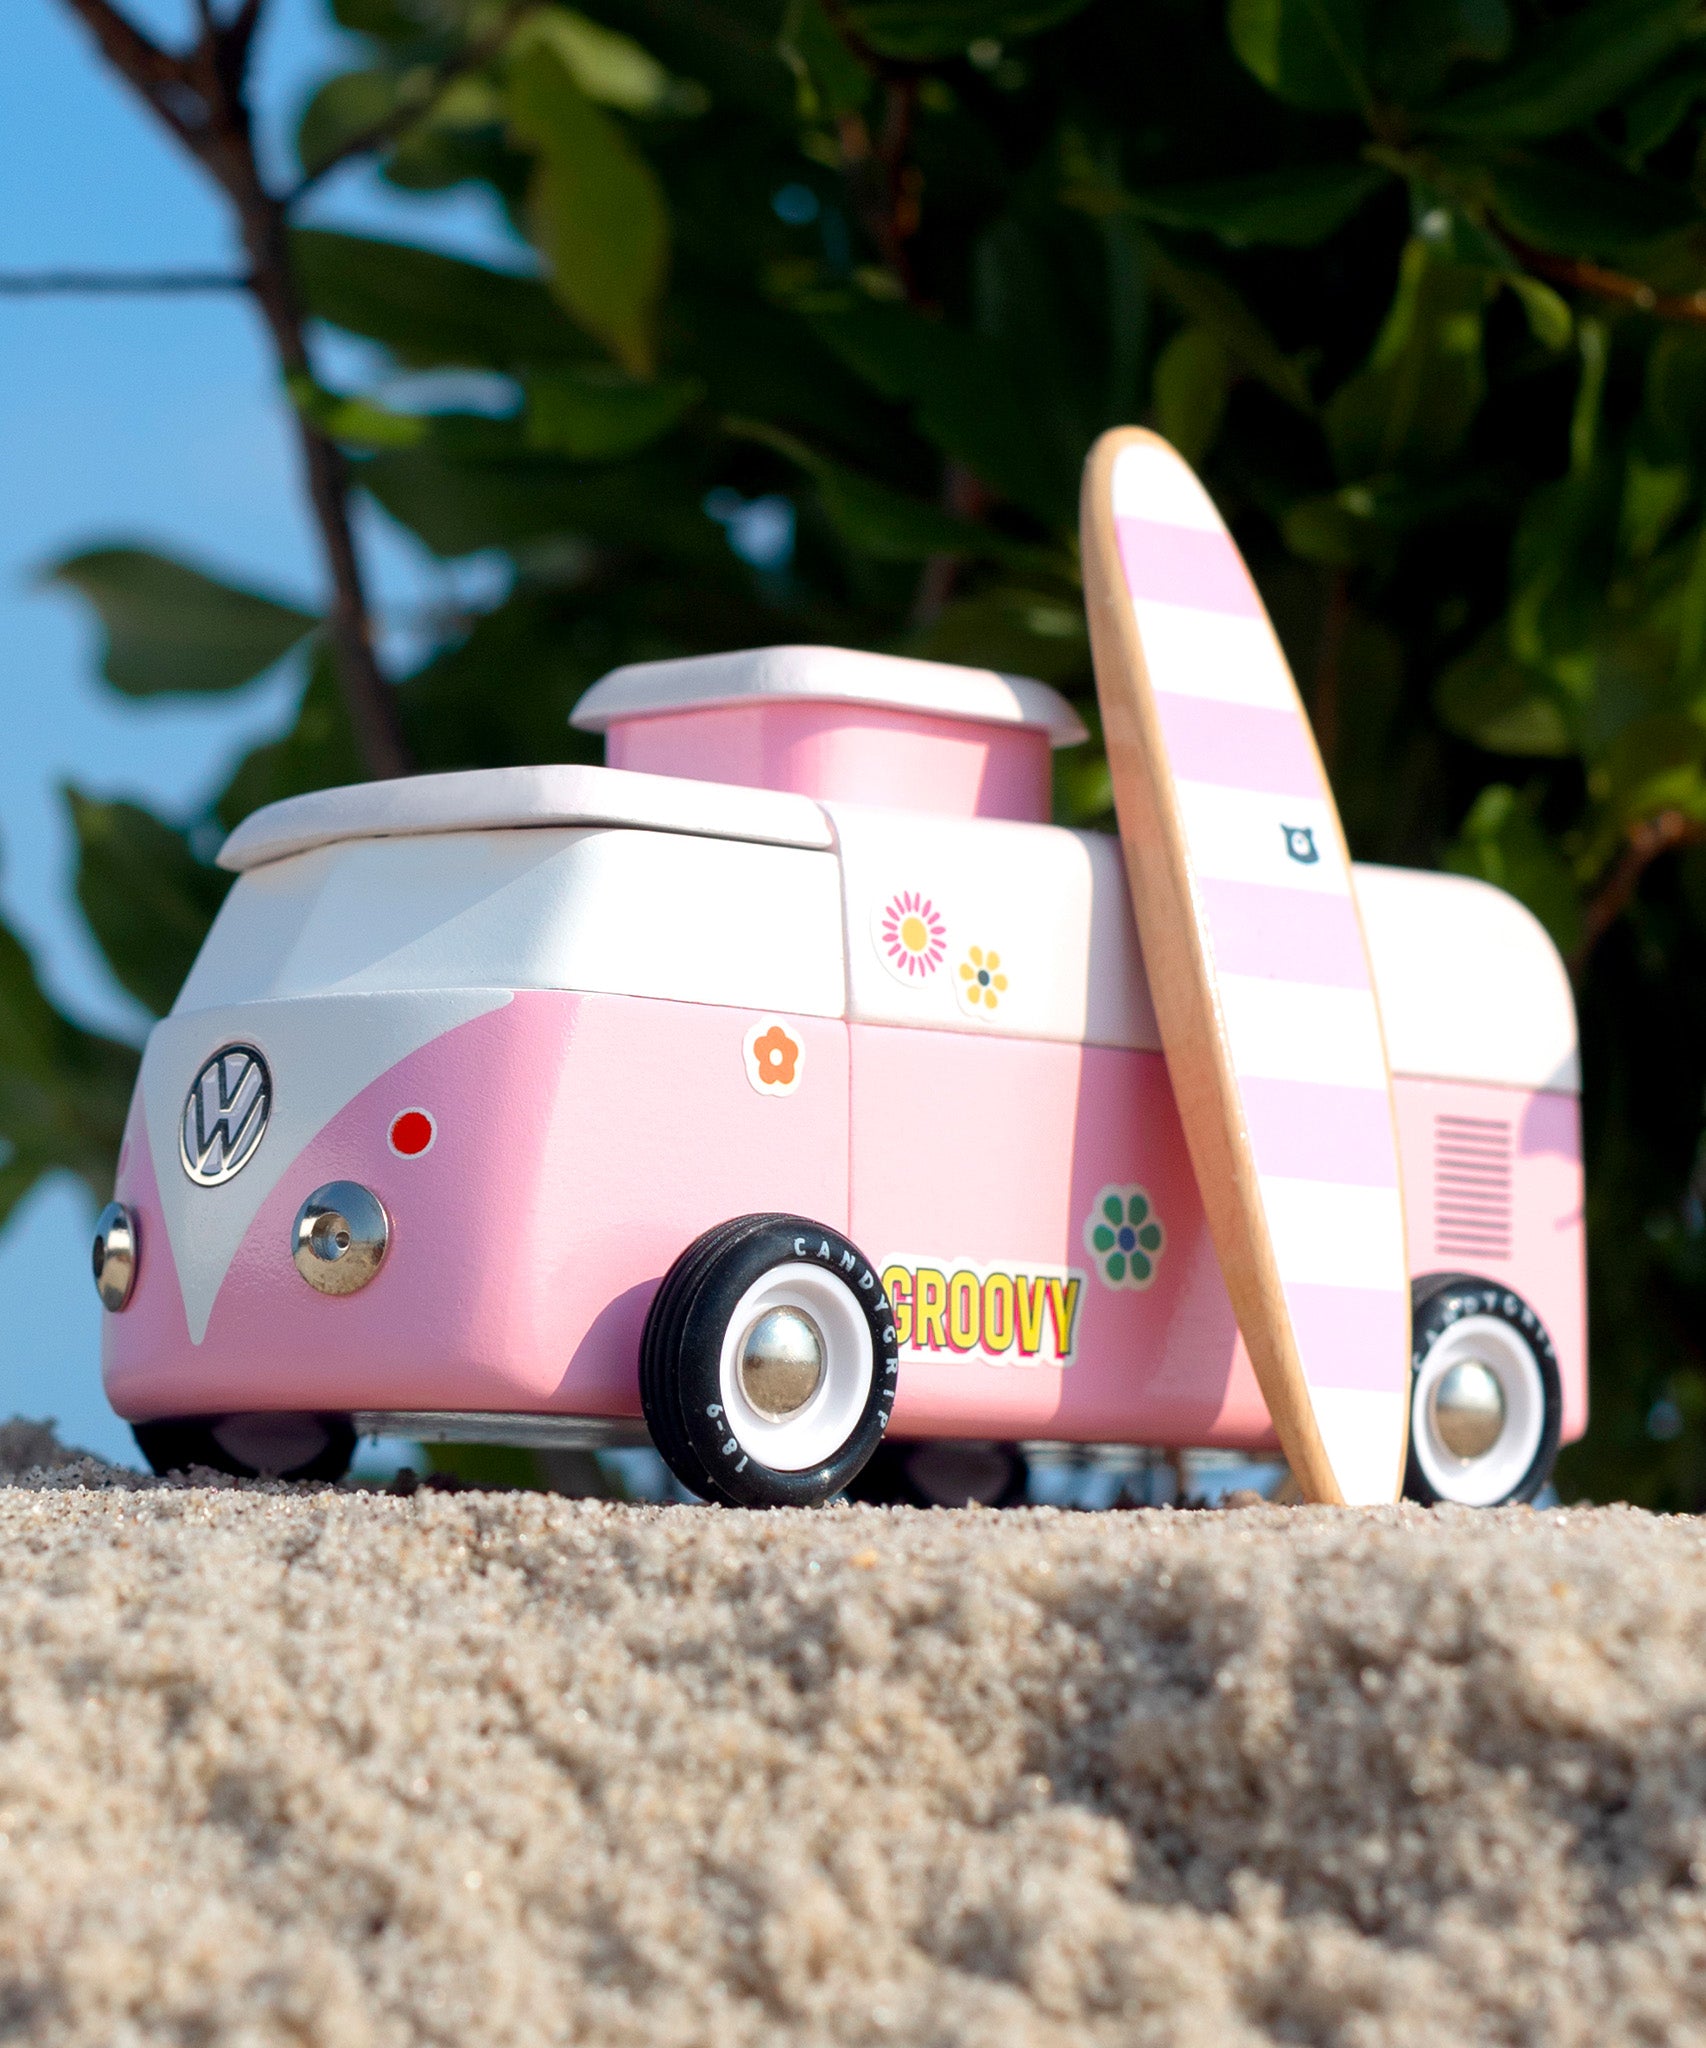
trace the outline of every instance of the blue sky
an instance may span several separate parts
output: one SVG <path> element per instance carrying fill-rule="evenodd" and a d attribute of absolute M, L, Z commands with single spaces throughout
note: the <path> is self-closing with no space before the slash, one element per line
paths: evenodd
<path fill-rule="evenodd" d="M 134 704 L 100 686 L 89 622 L 66 595 L 40 587 L 41 566 L 82 546 L 140 540 L 312 602 L 322 587 L 312 535 L 302 514 L 284 425 L 254 321 L 240 300 L 196 298 L 0 300 L 0 901 L 56 997 L 83 1020 L 138 1038 L 144 1021 L 107 973 L 77 914 L 61 785 L 71 780 L 97 793 L 135 795 L 164 811 L 190 810 L 236 756 L 288 719 L 296 679 L 278 674 L 229 699 Z M 61 0 L 11 0 L 0 92 L 0 269 L 222 266 L 233 258 L 221 204 L 102 66 Z M 107 1408 L 98 1380 L 99 1313 L 86 1264 L 92 1209 L 75 1184 L 42 1186 L 0 1237 L 0 1415 L 56 1416 L 65 1439 L 135 1462 L 128 1431 Z M 316 198 L 315 216 L 512 262 L 524 260 L 494 211 L 469 193 L 438 200 L 405 199 L 358 172 L 330 182 Z M 340 61 L 340 43 L 316 0 L 271 0 L 261 48 L 258 99 L 266 141 L 277 166 L 307 90 Z M 399 615 L 418 607 L 445 575 L 375 513 L 363 535 L 382 605 Z M 192 0 L 127 0 L 133 17 L 173 40 L 187 33 Z"/>

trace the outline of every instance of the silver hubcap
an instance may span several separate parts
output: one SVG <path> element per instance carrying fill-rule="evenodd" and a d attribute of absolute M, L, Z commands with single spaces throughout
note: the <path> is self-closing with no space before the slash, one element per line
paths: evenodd
<path fill-rule="evenodd" d="M 1498 1442 L 1506 1423 L 1506 1401 L 1499 1375 L 1478 1360 L 1463 1359 L 1450 1366 L 1431 1390 L 1429 1400 L 1430 1417 L 1436 1438 L 1451 1455 L 1466 1462 L 1486 1455 Z"/>
<path fill-rule="evenodd" d="M 292 1235 L 293 1259 L 299 1273 L 316 1291 L 333 1296 L 349 1295 L 366 1285 L 378 1270 L 386 1251 L 389 1233 L 388 1217 L 376 1194 L 359 1184 L 342 1180 L 314 1190 L 298 1211 Z"/>
<path fill-rule="evenodd" d="M 797 1413 L 811 1401 L 822 1381 L 825 1363 L 824 1339 L 816 1323 L 804 1311 L 790 1307 L 776 1307 L 759 1316 L 743 1338 L 737 1367 L 741 1389 L 750 1405 L 767 1420 L 779 1421 Z"/>

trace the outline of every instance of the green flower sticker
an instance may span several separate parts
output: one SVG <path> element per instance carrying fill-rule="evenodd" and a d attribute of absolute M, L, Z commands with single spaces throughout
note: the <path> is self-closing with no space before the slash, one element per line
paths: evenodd
<path fill-rule="evenodd" d="M 1151 1284 L 1165 1241 L 1164 1228 L 1154 1213 L 1147 1191 L 1136 1185 L 1108 1186 L 1100 1192 L 1084 1227 L 1084 1240 L 1104 1284 L 1114 1288 L 1144 1289 Z"/>

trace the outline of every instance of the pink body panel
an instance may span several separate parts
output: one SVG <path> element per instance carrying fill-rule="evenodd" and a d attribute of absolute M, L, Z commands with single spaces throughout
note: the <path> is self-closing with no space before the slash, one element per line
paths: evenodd
<path fill-rule="evenodd" d="M 1022 1436 L 1261 1448 L 1276 1441 L 1218 1272 L 1162 1058 L 1158 1054 L 853 1026 L 852 1236 L 879 1265 L 929 1263 L 942 1272 L 1067 1265 L 1084 1273 L 1078 1354 L 1068 1367 L 958 1353 L 947 1331 L 905 1353 L 892 1428 L 898 1435 Z M 1512 1285 L 1534 1305 L 1554 1338 L 1562 1372 L 1566 1441 L 1583 1433 L 1586 1405 L 1580 1154 L 1576 1099 L 1521 1090 L 1399 1079 L 1396 1083 L 1413 1272 L 1468 1271 Z M 1438 1210 L 1436 1159 L 1440 1118 L 1508 1127 L 1512 1134 L 1511 1239 L 1504 1257 L 1473 1256 Z M 1381 1385 L 1386 1372 L 1382 1349 L 1402 1340 L 1383 1297 L 1371 1294 L 1372 1328 L 1345 1313 L 1342 1290 L 1295 1288 L 1294 1306 L 1331 1385 Z M 1083 1228 L 1103 1187 L 1141 1184 L 1167 1234 L 1152 1283 L 1144 1290 L 1104 1285 Z M 1391 1143 L 1384 1116 L 1368 1165 L 1378 1184 Z"/>
<path fill-rule="evenodd" d="M 1395 1088 L 1404 1174 L 1410 1262 L 1413 1273 L 1467 1272 L 1508 1284 L 1528 1301 L 1545 1324 L 1557 1354 L 1563 1397 L 1562 1438 L 1574 1442 L 1587 1427 L 1587 1348 L 1583 1197 L 1579 1102 L 1573 1094 L 1421 1080 L 1398 1081 Z"/>
<path fill-rule="evenodd" d="M 796 792 L 807 796 L 966 817 L 1046 822 L 1052 810 L 1050 737 L 1039 729 L 977 722 L 865 705 L 759 701 L 637 717 L 611 725 L 606 741 L 609 767 Z"/>
<path fill-rule="evenodd" d="M 783 1208 L 846 1227 L 846 1025 L 834 1020 L 786 1020 L 805 1049 L 804 1085 L 792 1096 L 761 1096 L 747 1079 L 743 1043 L 748 1013 L 636 998 L 532 992 L 427 1044 L 356 1097 L 313 1139 L 262 1207 L 219 1293 L 203 1344 L 190 1344 L 141 1125 L 135 1115 L 117 1192 L 141 1217 L 142 1260 L 135 1297 L 124 1315 L 106 1318 L 104 1365 L 109 1399 L 128 1418 L 234 1410 L 471 1409 L 638 1416 L 637 1343 L 647 1304 L 669 1262 L 700 1232 L 734 1214 Z M 392 1243 L 378 1277 L 357 1296 L 329 1300 L 305 1286 L 287 1256 L 292 1217 L 307 1192 L 333 1178 L 357 1178 L 378 1192 L 392 1220 Z M 398 1159 L 385 1142 L 391 1117 L 406 1107 L 427 1107 L 439 1126 L 429 1153 Z"/>
<path fill-rule="evenodd" d="M 962 1354 L 949 1343 L 903 1363 L 895 1433 L 1268 1447 L 1273 1433 L 1220 1279 L 1161 1056 L 1150 1052 L 789 1018 L 807 1061 L 793 1096 L 765 1098 L 747 1080 L 741 1044 L 752 1013 L 637 998 L 528 993 L 414 1052 L 347 1105 L 307 1146 L 258 1214 L 217 1299 L 204 1343 L 190 1344 L 139 1114 L 133 1109 L 116 1192 L 140 1217 L 143 1262 L 132 1306 L 105 1321 L 107 1392 L 126 1417 L 278 1409 L 454 1409 L 637 1417 L 639 1328 L 661 1273 L 697 1234 L 730 1216 L 775 1208 L 841 1226 L 877 1263 L 930 1260 L 943 1269 L 1048 1266 L 1081 1275 L 1074 1361 L 1067 1367 Z M 1396 1084 L 1413 1272 L 1471 1271 L 1516 1287 L 1545 1320 L 1560 1355 L 1566 1440 L 1581 1434 L 1586 1414 L 1579 1125 L 1573 1096 L 1401 1079 Z M 358 1296 L 331 1301 L 305 1287 L 287 1257 L 290 1220 L 308 1190 L 338 1176 L 374 1186 L 391 1213 L 394 1243 L 378 1278 Z M 1084 1228 L 1103 1189 L 1143 1187 L 1166 1236 L 1147 1288 L 1107 1286 Z M 391 1116 L 419 1105 L 438 1120 L 431 1151 L 401 1160 L 385 1144 Z M 1278 1117 L 1256 1137 L 1289 1171 L 1315 1140 Z M 1341 1380 L 1354 1385 L 1362 1362 L 1352 1349 Z"/>
<path fill-rule="evenodd" d="M 981 1362 L 940 1346 L 940 1363 L 905 1355 L 891 1427 L 899 1434 L 1200 1442 L 1260 1438 L 1268 1416 L 1247 1364 L 1234 1380 L 1235 1323 L 1207 1234 L 1163 1059 L 1156 1053 L 859 1025 L 851 1028 L 853 1085 L 852 1237 L 881 1268 L 904 1259 L 928 1259 L 947 1273 L 971 1265 L 1064 1266 L 1084 1273 L 1077 1359 L 1069 1366 Z M 1141 1183 L 1167 1235 L 1153 1285 L 1143 1292 L 1106 1287 L 1093 1275 L 1082 1232 L 1099 1190 Z"/>

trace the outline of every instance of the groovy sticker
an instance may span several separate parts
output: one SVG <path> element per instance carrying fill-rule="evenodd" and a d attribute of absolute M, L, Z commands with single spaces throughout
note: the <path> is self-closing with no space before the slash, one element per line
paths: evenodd
<path fill-rule="evenodd" d="M 1073 1362 L 1085 1276 L 1075 1269 L 976 1265 L 966 1262 L 897 1259 L 885 1265 L 880 1278 L 893 1308 L 896 1341 L 904 1358 L 943 1363 L 959 1362 L 1065 1367 Z"/>

